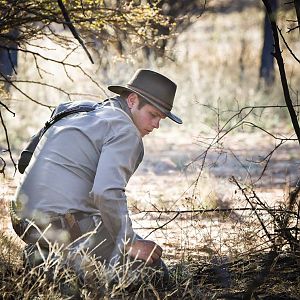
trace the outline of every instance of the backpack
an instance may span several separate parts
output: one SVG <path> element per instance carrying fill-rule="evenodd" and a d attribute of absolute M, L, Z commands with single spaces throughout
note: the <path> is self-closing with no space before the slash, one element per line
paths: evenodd
<path fill-rule="evenodd" d="M 102 104 L 92 101 L 76 101 L 72 102 L 67 102 L 59 104 L 52 113 L 50 118 L 45 124 L 43 128 L 41 128 L 39 132 L 32 136 L 27 145 L 22 151 L 18 160 L 18 169 L 21 174 L 23 174 L 29 163 L 32 157 L 34 151 L 39 141 L 47 130 L 55 123 L 61 119 L 69 115 L 81 112 L 87 112 L 92 111 L 100 107 Z"/>

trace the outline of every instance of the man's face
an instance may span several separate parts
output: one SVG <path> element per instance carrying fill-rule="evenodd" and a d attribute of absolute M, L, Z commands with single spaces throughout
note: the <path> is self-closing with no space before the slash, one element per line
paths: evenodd
<path fill-rule="evenodd" d="M 138 96 L 133 93 L 128 96 L 127 101 L 129 107 L 131 111 L 134 123 L 140 132 L 141 136 L 143 137 L 153 131 L 153 129 L 157 128 L 158 129 L 159 127 L 160 120 L 166 118 L 166 115 L 162 113 L 162 112 L 152 105 L 148 104 L 145 104 L 142 108 L 138 109 L 139 101 Z"/>

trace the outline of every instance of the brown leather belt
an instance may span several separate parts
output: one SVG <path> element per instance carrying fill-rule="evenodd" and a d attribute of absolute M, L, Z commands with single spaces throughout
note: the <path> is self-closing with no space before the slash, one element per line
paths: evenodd
<path fill-rule="evenodd" d="M 56 228 L 66 229 L 69 233 L 73 242 L 75 240 L 82 236 L 83 232 L 82 234 L 80 227 L 78 223 L 79 222 L 83 219 L 91 216 L 92 215 L 86 213 L 80 212 L 76 212 L 74 213 L 67 213 L 63 215 L 60 215 L 52 219 L 51 219 L 50 223 Z"/>
<path fill-rule="evenodd" d="M 54 216 L 50 218 L 50 223 L 53 229 L 60 229 L 67 230 L 69 233 L 72 241 L 76 240 L 83 234 L 78 223 L 85 218 L 93 216 L 89 214 L 81 212 L 77 212 L 73 213 L 68 213 L 61 215 Z M 27 233 L 28 227 L 29 225 L 32 231 L 34 230 L 34 226 L 31 226 L 29 221 L 25 219 L 21 219 L 14 214 L 12 214 L 12 224 L 15 231 L 20 237 Z M 35 224 L 42 230 L 44 229 L 45 225 L 41 226 L 40 224 Z"/>

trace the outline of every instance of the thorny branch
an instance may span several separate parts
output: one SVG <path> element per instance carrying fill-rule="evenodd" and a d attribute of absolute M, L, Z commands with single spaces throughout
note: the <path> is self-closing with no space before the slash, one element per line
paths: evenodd
<path fill-rule="evenodd" d="M 259 177 L 256 181 L 260 180 L 264 174 L 267 168 L 272 155 L 284 142 L 289 141 L 297 141 L 299 140 L 291 137 L 280 137 L 275 135 L 263 128 L 251 122 L 245 120 L 256 110 L 273 109 L 286 109 L 287 105 L 264 105 L 262 106 L 246 106 L 239 109 L 239 111 L 233 113 L 233 115 L 228 118 L 223 125 L 219 125 L 216 134 L 211 139 L 210 143 L 205 144 L 205 150 L 185 166 L 186 170 L 189 166 L 197 161 L 201 160 L 201 164 L 199 168 L 198 176 L 193 183 L 194 187 L 193 196 L 195 192 L 197 185 L 202 174 L 205 166 L 208 153 L 225 138 L 228 134 L 237 129 L 243 126 L 250 126 L 256 128 L 260 130 L 266 134 L 279 141 L 279 144 L 275 145 L 275 147 L 266 157 L 266 163 Z M 218 110 L 218 120 L 220 117 L 220 113 Z M 294 105 L 294 107 L 299 107 L 299 105 Z M 217 124 L 220 124 L 219 120 Z M 234 121 L 233 125 L 231 123 Z M 250 175 L 248 172 L 247 170 L 248 175 Z"/>
<path fill-rule="evenodd" d="M 274 233 L 281 237 L 289 242 L 290 247 L 293 252 L 299 249 L 299 242 L 300 242 L 297 238 L 298 231 L 300 230 L 298 227 L 299 215 L 299 207 L 298 209 L 298 213 L 296 213 L 296 226 L 289 228 L 287 226 L 290 218 L 292 214 L 290 213 L 293 209 L 298 195 L 300 191 L 300 185 L 297 185 L 295 189 L 289 194 L 288 205 L 287 209 L 280 212 L 270 208 L 260 200 L 254 190 L 252 190 L 252 196 L 249 197 L 246 193 L 246 191 L 238 182 L 234 177 L 231 177 L 231 181 L 236 184 L 239 189 L 242 193 L 244 197 L 254 210 L 259 221 L 263 229 L 272 245 L 271 251 L 268 253 L 267 260 L 264 265 L 262 269 L 252 281 L 248 285 L 243 298 L 248 300 L 252 299 L 254 294 L 258 287 L 262 285 L 265 281 L 269 274 L 272 268 L 275 264 L 280 250 L 282 250 L 276 239 L 276 235 L 272 234 L 272 236 L 267 229 L 264 222 L 260 217 L 258 213 L 259 208 L 251 202 L 257 201 L 255 202 L 264 210 L 270 214 L 274 221 L 280 228 L 275 228 Z M 292 234 L 292 231 L 295 231 L 295 235 Z"/>
<path fill-rule="evenodd" d="M 295 207 L 298 196 L 300 192 L 300 188 L 299 179 L 296 186 L 289 194 L 287 200 L 286 208 L 276 209 L 272 209 L 266 204 L 262 202 L 255 191 L 251 190 L 252 195 L 248 196 L 246 189 L 241 186 L 235 178 L 236 177 L 232 176 L 231 180 L 238 188 L 242 193 L 244 197 L 251 207 L 255 212 L 260 224 L 267 236 L 269 240 L 272 244 L 272 248 L 276 253 L 280 249 L 280 245 L 278 245 L 278 237 L 282 238 L 288 242 L 292 251 L 299 250 L 300 246 L 300 242 L 298 239 L 298 231 L 300 231 L 300 228 L 298 228 L 299 218 L 299 206 L 297 212 L 295 212 Z M 264 222 L 261 218 L 257 212 L 261 210 L 267 212 L 272 218 L 274 222 L 275 229 L 273 234 L 269 233 L 266 227 Z M 294 226 L 289 226 L 290 220 L 293 215 L 296 222 Z"/>
<path fill-rule="evenodd" d="M 230 179 L 230 181 L 234 183 L 239 189 L 242 193 L 244 197 L 255 213 L 258 219 L 258 220 L 264 231 L 269 240 L 273 245 L 274 248 L 274 242 L 272 237 L 271 236 L 271 235 L 267 229 L 264 223 L 260 217 L 257 211 L 255 206 L 254 205 L 251 200 L 252 197 L 253 199 L 256 195 L 254 193 L 254 196 L 250 197 L 246 194 L 245 189 L 241 187 L 241 186 L 235 178 L 233 175 Z M 276 248 L 273 249 L 276 250 Z"/>

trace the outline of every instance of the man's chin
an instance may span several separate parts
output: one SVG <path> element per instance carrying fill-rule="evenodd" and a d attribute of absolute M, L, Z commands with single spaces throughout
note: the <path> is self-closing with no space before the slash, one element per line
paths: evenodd
<path fill-rule="evenodd" d="M 141 134 L 143 138 L 144 136 L 145 138 L 145 136 L 150 134 L 152 132 L 150 131 L 145 131 Z"/>

